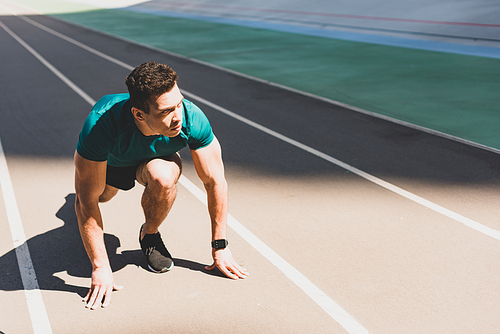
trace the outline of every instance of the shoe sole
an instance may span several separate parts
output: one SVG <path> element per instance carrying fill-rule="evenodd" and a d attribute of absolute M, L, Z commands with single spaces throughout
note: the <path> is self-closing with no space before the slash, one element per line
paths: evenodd
<path fill-rule="evenodd" d="M 173 261 L 170 267 L 165 269 L 161 271 L 154 270 L 148 263 L 148 266 L 149 270 L 150 270 L 155 273 L 163 273 L 169 271 L 174 267 L 174 264 Z"/>

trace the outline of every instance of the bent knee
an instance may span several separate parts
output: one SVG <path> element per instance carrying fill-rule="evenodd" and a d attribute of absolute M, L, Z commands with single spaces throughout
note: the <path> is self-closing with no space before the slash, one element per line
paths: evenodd
<path fill-rule="evenodd" d="M 155 186 L 168 189 L 175 187 L 181 173 L 181 164 L 180 160 L 167 160 L 159 158 L 158 159 L 154 159 L 145 164 L 138 173 L 137 178 L 138 182 L 144 185 Z"/>
<path fill-rule="evenodd" d="M 174 173 L 176 172 L 160 171 L 162 172 L 155 173 L 151 175 L 150 176 L 148 180 L 147 185 L 150 187 L 155 187 L 163 189 L 171 189 L 176 187 L 176 184 L 179 177 L 179 174 Z"/>

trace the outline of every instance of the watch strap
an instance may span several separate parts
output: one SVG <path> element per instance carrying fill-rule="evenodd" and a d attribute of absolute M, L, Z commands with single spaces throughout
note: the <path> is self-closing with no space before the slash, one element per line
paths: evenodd
<path fill-rule="evenodd" d="M 214 241 L 211 243 L 212 247 L 212 248 L 216 249 L 214 250 L 222 249 L 226 248 L 228 244 L 228 241 L 225 239 L 219 239 Z"/>

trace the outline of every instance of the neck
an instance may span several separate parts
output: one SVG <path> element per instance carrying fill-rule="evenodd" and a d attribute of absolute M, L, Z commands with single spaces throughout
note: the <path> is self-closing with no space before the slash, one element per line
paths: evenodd
<path fill-rule="evenodd" d="M 147 125 L 145 122 L 141 122 L 139 121 L 134 117 L 133 117 L 135 125 L 136 125 L 139 130 L 143 135 L 148 136 L 158 135 L 158 133 L 154 133 Z"/>

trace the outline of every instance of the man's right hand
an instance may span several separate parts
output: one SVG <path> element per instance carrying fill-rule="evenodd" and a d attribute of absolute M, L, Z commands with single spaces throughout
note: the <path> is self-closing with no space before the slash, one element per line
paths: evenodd
<path fill-rule="evenodd" d="M 101 306 L 104 308 L 108 306 L 111 300 L 111 294 L 113 290 L 121 290 L 123 287 L 115 284 L 113 280 L 113 275 L 110 267 L 106 268 L 97 268 L 93 270 L 92 275 L 92 280 L 90 289 L 87 295 L 83 300 L 86 304 L 86 307 L 94 310 Z"/>

